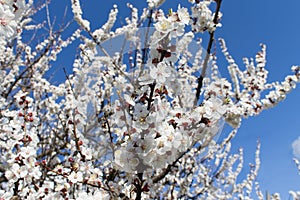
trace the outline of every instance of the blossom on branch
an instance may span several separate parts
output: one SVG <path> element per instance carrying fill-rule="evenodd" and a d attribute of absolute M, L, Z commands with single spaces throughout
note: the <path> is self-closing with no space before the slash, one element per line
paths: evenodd
<path fill-rule="evenodd" d="M 4 4 L 0 4 L 0 35 L 6 37 L 4 38 L 9 38 L 13 36 L 15 34 L 16 30 L 17 24 L 15 20 L 15 16 L 14 14 L 8 5 Z"/>

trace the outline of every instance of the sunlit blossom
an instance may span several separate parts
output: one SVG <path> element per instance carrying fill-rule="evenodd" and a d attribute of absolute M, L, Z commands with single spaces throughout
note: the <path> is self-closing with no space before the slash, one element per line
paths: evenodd
<path fill-rule="evenodd" d="M 10 7 L 5 4 L 0 4 L 0 35 L 8 38 L 12 36 L 13 36 L 16 31 L 17 24 L 15 20 L 14 21 L 15 16 L 10 8 Z"/>

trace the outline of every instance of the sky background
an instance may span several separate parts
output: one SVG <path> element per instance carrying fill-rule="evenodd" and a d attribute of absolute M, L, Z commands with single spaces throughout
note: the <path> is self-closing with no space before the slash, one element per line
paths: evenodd
<path fill-rule="evenodd" d="M 256 52 L 260 51 L 260 43 L 267 44 L 267 70 L 269 70 L 269 81 L 282 81 L 286 75 L 291 73 L 290 66 L 300 64 L 300 40 L 299 36 L 300 26 L 300 0 L 294 0 L 279 1 L 265 0 L 253 0 L 249 1 L 237 0 L 223 0 L 221 10 L 223 17 L 221 22 L 223 26 L 216 31 L 216 37 L 221 37 L 225 39 L 230 53 L 243 70 L 242 57 L 254 57 Z M 248 163 L 254 162 L 255 151 L 257 142 L 259 139 L 261 143 L 261 160 L 262 162 L 258 178 L 263 192 L 267 190 L 271 193 L 280 192 L 282 199 L 289 199 L 288 190 L 300 190 L 300 177 L 293 161 L 293 153 L 292 144 L 300 135 L 299 117 L 300 109 L 299 105 L 300 95 L 300 86 L 287 96 L 287 99 L 276 107 L 265 111 L 259 116 L 243 120 L 242 125 L 237 135 L 232 141 L 232 151 L 237 152 L 238 148 L 243 147 L 245 159 L 243 173 L 239 176 L 245 179 L 245 173 L 249 171 Z M 106 20 L 109 12 L 114 3 L 118 5 L 120 12 L 118 19 L 118 23 L 122 24 L 129 11 L 126 7 L 126 2 L 130 2 L 135 6 L 139 8 L 146 5 L 145 1 L 139 0 L 132 1 L 118 0 L 81 0 L 84 12 L 83 17 L 91 21 L 92 30 L 101 27 Z M 76 44 L 74 44 L 58 57 L 58 60 L 53 67 L 53 71 L 63 74 L 62 68 L 65 67 L 70 73 L 72 70 L 72 63 L 76 49 Z M 68 9 L 67 19 L 71 18 L 70 7 L 70 1 L 53 0 L 49 10 L 52 17 L 56 17 L 56 26 L 63 15 L 66 6 Z M 191 6 L 186 1 L 172 0 L 168 0 L 163 4 L 163 8 L 167 11 L 170 7 L 176 10 L 179 2 L 182 6 Z M 218 54 L 220 71 L 222 75 L 227 76 L 227 64 L 221 54 Z M 54 80 L 58 82 L 64 79 L 64 76 L 57 76 Z M 229 129 L 226 125 L 222 135 L 228 134 Z M 45 12 L 41 12 L 36 19 L 45 16 Z M 74 30 L 76 26 L 74 23 L 69 30 Z"/>

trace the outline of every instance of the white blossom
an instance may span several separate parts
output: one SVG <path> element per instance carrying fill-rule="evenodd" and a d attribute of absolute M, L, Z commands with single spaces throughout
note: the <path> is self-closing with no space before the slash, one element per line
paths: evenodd
<path fill-rule="evenodd" d="M 163 4 L 165 0 L 147 0 L 148 6 L 150 8 L 158 7 L 162 4 Z"/>
<path fill-rule="evenodd" d="M 12 37 L 15 34 L 17 25 L 16 21 L 13 19 L 15 19 L 15 15 L 14 14 L 8 5 L 4 4 L 0 4 L 0 35 L 5 37 L 8 38 Z"/>

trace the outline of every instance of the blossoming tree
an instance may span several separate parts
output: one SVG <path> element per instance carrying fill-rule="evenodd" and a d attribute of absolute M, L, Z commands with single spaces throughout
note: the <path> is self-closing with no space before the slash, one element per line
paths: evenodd
<path fill-rule="evenodd" d="M 296 85 L 300 78 L 298 66 L 292 66 L 292 75 L 287 76 L 283 82 L 267 83 L 266 56 L 266 47 L 261 44 L 261 50 L 254 59 L 244 59 L 245 70 L 241 70 L 227 51 L 225 41 L 220 38 L 219 43 L 228 62 L 230 80 L 220 76 L 212 45 L 216 41 L 214 34 L 221 25 L 221 0 L 190 0 L 190 9 L 179 6 L 177 10 L 164 11 L 158 8 L 164 0 L 147 0 L 148 5 L 139 16 L 138 11 L 131 3 L 127 5 L 132 14 L 126 20 L 127 25 L 116 27 L 118 9 L 115 5 L 109 13 L 108 21 L 98 29 L 91 30 L 89 21 L 83 18 L 79 0 L 71 0 L 72 10 L 78 28 L 66 40 L 61 37 L 68 23 L 55 32 L 52 28 L 49 17 L 47 2 L 38 6 L 31 0 L 1 0 L 0 5 L 0 52 L 0 114 L 1 180 L 0 191 L 1 199 L 183 199 L 249 199 L 254 198 L 265 199 L 256 180 L 260 163 L 259 154 L 260 144 L 257 145 L 255 162 L 246 178 L 238 183 L 237 178 L 243 166 L 243 153 L 242 149 L 236 154 L 230 154 L 231 140 L 237 133 L 243 118 L 260 114 L 263 110 L 276 106 Z M 55 62 L 58 55 L 73 42 L 78 44 L 79 53 L 74 58 L 71 76 L 65 73 L 65 82 L 57 85 L 46 79 L 45 74 Z M 50 31 L 37 43 L 35 34 L 29 40 L 25 33 L 38 33 L 46 24 L 39 24 L 32 20 L 35 14 L 45 8 Z M 215 140 L 225 122 L 233 128 L 222 141 Z M 210 36 L 206 49 L 202 49 L 198 33 L 206 33 Z M 116 51 L 106 48 L 105 44 L 109 41 L 114 42 L 121 35 L 121 40 Z M 290 192 L 295 199 L 300 197 L 298 192 Z M 275 194 L 271 198 L 277 199 L 279 195 Z"/>

